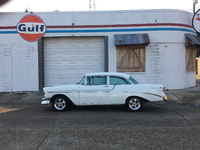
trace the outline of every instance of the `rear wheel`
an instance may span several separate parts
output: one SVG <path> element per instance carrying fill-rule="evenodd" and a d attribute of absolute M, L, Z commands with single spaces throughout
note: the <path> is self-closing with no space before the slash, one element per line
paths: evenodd
<path fill-rule="evenodd" d="M 52 108 L 53 106 L 54 110 L 59 111 L 64 111 L 68 109 L 69 107 L 69 101 L 66 97 L 62 96 L 57 96 L 53 98 L 52 103 Z"/>
<path fill-rule="evenodd" d="M 138 98 L 134 97 L 129 98 L 126 102 L 126 106 L 130 112 L 131 111 L 136 112 L 141 110 L 143 106 L 142 100 Z"/>

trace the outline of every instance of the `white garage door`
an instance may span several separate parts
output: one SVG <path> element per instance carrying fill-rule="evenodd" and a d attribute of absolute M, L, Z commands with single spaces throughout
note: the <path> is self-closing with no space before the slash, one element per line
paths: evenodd
<path fill-rule="evenodd" d="M 58 85 L 73 84 L 79 82 L 83 75 L 87 73 L 96 72 L 103 72 L 104 70 L 104 38 L 100 37 L 89 37 L 83 38 L 79 37 L 81 38 L 44 38 L 44 86 L 51 86 Z"/>

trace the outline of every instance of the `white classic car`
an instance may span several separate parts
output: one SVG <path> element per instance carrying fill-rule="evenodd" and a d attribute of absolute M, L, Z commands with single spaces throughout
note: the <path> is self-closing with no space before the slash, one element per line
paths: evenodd
<path fill-rule="evenodd" d="M 140 84 L 131 76 L 124 73 L 114 73 L 106 72 L 104 73 L 96 73 L 86 74 L 81 80 L 78 84 L 72 85 L 59 86 L 49 87 L 44 87 L 43 90 L 45 94 L 43 100 L 41 104 L 48 104 L 52 103 L 52 106 L 55 110 L 60 111 L 67 110 L 70 105 L 74 104 L 79 106 L 84 105 L 113 105 L 124 104 L 131 111 L 139 111 L 143 108 L 143 103 L 148 102 L 154 102 L 168 100 L 163 91 L 164 88 L 163 85 L 149 84 Z"/>

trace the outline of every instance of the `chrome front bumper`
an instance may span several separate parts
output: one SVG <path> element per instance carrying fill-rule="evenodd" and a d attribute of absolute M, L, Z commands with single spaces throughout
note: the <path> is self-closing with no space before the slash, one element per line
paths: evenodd
<path fill-rule="evenodd" d="M 50 98 L 42 98 L 42 100 L 41 104 L 44 105 L 48 105 L 50 102 Z"/>

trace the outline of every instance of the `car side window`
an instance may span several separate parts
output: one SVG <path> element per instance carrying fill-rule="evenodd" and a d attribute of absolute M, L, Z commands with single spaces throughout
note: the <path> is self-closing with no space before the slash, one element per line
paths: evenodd
<path fill-rule="evenodd" d="M 122 78 L 118 77 L 114 77 L 110 76 L 110 85 L 115 85 L 128 84 L 132 84 L 130 83 L 126 80 Z"/>
<path fill-rule="evenodd" d="M 107 83 L 107 77 L 105 76 L 95 76 L 93 77 L 88 77 L 87 80 L 87 84 L 90 85 L 106 85 Z"/>

